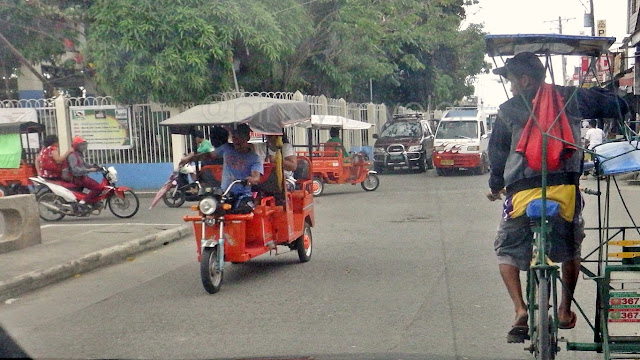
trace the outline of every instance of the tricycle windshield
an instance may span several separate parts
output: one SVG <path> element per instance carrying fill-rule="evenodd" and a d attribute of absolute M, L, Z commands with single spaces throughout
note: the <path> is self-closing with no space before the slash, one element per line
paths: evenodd
<path fill-rule="evenodd" d="M 437 139 L 470 138 L 477 138 L 478 132 L 477 121 L 441 121 L 436 135 Z"/>
<path fill-rule="evenodd" d="M 403 121 L 399 122 L 391 122 L 384 125 L 380 137 L 390 138 L 411 137 L 417 137 L 421 136 L 421 125 L 417 122 L 410 122 Z"/>

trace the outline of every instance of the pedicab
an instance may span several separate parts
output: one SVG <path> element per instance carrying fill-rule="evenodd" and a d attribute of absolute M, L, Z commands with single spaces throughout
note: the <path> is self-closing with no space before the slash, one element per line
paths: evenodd
<path fill-rule="evenodd" d="M 325 184 L 360 184 L 365 191 L 375 191 L 379 185 L 379 178 L 376 171 L 370 170 L 371 164 L 366 153 L 362 152 L 353 153 L 350 157 L 344 156 L 342 144 L 330 142 L 305 146 L 306 150 L 298 150 L 297 155 L 309 157 L 313 164 L 313 190 L 314 196 L 319 196 L 323 193 Z M 298 125 L 308 129 L 308 143 L 312 144 L 312 130 L 329 130 L 335 127 L 345 130 L 369 130 L 374 124 L 354 120 L 339 116 L 327 115 L 312 115 L 310 121 Z"/>
<path fill-rule="evenodd" d="M 574 351 L 594 351 L 603 354 L 604 359 L 619 359 L 640 358 L 640 241 L 627 237 L 640 232 L 625 203 L 615 178 L 619 174 L 640 170 L 640 147 L 637 140 L 639 134 L 631 133 L 629 125 L 621 141 L 599 145 L 592 152 L 576 143 L 568 144 L 584 152 L 591 153 L 595 160 L 595 170 L 598 178 L 604 178 L 605 186 L 598 180 L 597 189 L 579 189 L 585 194 L 597 196 L 598 226 L 584 229 L 597 233 L 598 242 L 596 248 L 585 255 L 586 250 L 582 248 L 581 271 L 584 277 L 596 283 L 595 304 L 595 315 L 588 316 L 583 308 L 572 295 L 572 303 L 579 312 L 582 324 L 587 324 L 593 332 L 593 342 L 582 342 L 570 341 L 559 336 L 558 301 L 557 292 L 565 286 L 559 275 L 558 265 L 550 261 L 545 251 L 554 240 L 548 221 L 559 213 L 560 203 L 547 198 L 547 144 L 550 139 L 563 141 L 541 126 L 542 142 L 542 174 L 541 199 L 531 201 L 526 209 L 534 236 L 534 255 L 527 276 L 527 296 L 529 319 L 528 334 L 521 340 L 530 340 L 530 345 L 524 349 L 535 355 L 536 359 L 555 359 L 560 349 L 559 342 L 566 342 L 566 349 Z M 550 55 L 575 55 L 592 57 L 590 71 L 595 72 L 595 62 L 610 48 L 616 38 L 546 34 L 542 35 L 486 35 L 487 54 L 492 57 L 512 56 L 520 52 L 528 51 L 544 57 L 550 71 Z M 613 190 L 610 184 L 614 184 L 633 226 L 612 226 L 612 220 L 619 221 L 611 212 Z M 623 114 L 619 111 L 620 119 L 614 121 L 621 121 Z"/>
<path fill-rule="evenodd" d="M 13 114 L 17 114 L 20 116 L 0 116 L 0 197 L 15 194 L 27 194 L 30 192 L 29 187 L 33 183 L 28 179 L 36 175 L 35 160 L 39 146 L 39 142 L 41 135 L 45 130 L 45 125 L 37 123 L 37 114 L 34 109 L 0 109 L 1 110 L 11 110 Z"/>
<path fill-rule="evenodd" d="M 300 262 L 306 262 L 311 259 L 313 242 L 311 228 L 315 225 L 312 186 L 310 174 L 311 162 L 307 157 L 298 157 L 298 167 L 294 173 L 295 185 L 292 189 L 286 186 L 281 153 L 278 149 L 275 163 L 264 164 L 264 171 L 259 184 L 253 186 L 255 209 L 248 213 L 236 213 L 232 207 L 231 187 L 236 184 L 247 184 L 240 180 L 235 181 L 225 189 L 205 184 L 201 190 L 199 204 L 190 208 L 198 214 L 184 216 L 183 221 L 192 223 L 200 268 L 201 280 L 206 291 L 212 294 L 218 292 L 222 285 L 226 262 L 242 263 L 267 253 L 281 254 L 280 249 L 297 252 Z M 248 124 L 254 132 L 267 135 L 281 135 L 284 128 L 309 119 L 309 104 L 305 102 L 258 97 L 245 97 L 217 103 L 196 106 L 159 124 L 168 127 L 172 133 L 179 132 L 186 126 L 208 126 L 217 125 L 231 127 L 241 124 Z M 202 168 L 220 182 L 223 165 L 207 165 Z"/>

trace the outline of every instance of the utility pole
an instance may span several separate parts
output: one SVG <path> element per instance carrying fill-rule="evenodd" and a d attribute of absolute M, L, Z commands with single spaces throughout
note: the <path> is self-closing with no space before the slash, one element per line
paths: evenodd
<path fill-rule="evenodd" d="M 562 55 L 561 59 L 562 63 L 563 83 L 564 86 L 568 85 L 567 84 L 567 74 L 566 67 L 567 63 L 566 56 Z M 559 33 L 562 34 L 563 34 L 562 29 L 562 19 L 559 15 L 558 19 L 559 29 Z"/>
<path fill-rule="evenodd" d="M 563 85 L 567 86 L 567 73 L 566 69 L 567 61 L 565 56 L 564 55 L 561 57 L 562 61 L 562 73 Z M 574 19 L 576 18 L 563 18 L 560 16 L 558 16 L 558 20 L 546 21 L 547 22 L 558 22 L 558 26 L 559 34 L 563 34 L 563 29 L 562 25 L 563 21 L 575 20 Z"/>
<path fill-rule="evenodd" d="M 591 26 L 591 36 L 595 36 L 595 22 L 594 11 L 593 0 L 590 0 L 590 8 Z"/>

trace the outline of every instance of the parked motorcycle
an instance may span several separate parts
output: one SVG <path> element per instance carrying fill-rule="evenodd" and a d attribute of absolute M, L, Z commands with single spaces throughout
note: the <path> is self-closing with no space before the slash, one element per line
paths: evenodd
<path fill-rule="evenodd" d="M 201 186 L 198 181 L 190 182 L 189 176 L 196 173 L 195 166 L 188 164 L 186 164 L 177 171 L 172 172 L 167 182 L 158 193 L 162 192 L 162 200 L 168 207 L 177 208 L 183 205 L 185 201 L 199 201 L 200 199 L 199 193 Z"/>
<path fill-rule="evenodd" d="M 133 217 L 139 209 L 139 200 L 136 194 L 128 187 L 116 186 L 117 172 L 114 167 L 98 167 L 103 177 L 101 184 L 105 190 L 91 203 L 82 204 L 78 203 L 88 195 L 82 189 L 72 186 L 73 184 L 60 181 L 54 181 L 38 177 L 29 178 L 34 183 L 40 185 L 40 189 L 36 194 L 40 217 L 47 221 L 57 221 L 67 216 L 85 217 L 91 215 L 98 215 L 107 207 L 116 217 L 123 218 Z"/>

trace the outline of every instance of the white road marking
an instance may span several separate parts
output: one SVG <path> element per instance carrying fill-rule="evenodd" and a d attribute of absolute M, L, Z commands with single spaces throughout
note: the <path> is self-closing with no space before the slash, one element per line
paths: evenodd
<path fill-rule="evenodd" d="M 57 227 L 74 226 L 78 227 L 95 226 L 179 226 L 183 224 L 158 224 L 136 223 L 119 223 L 99 224 L 91 223 L 89 224 L 48 224 L 39 226 L 41 229 L 51 227 Z"/>

